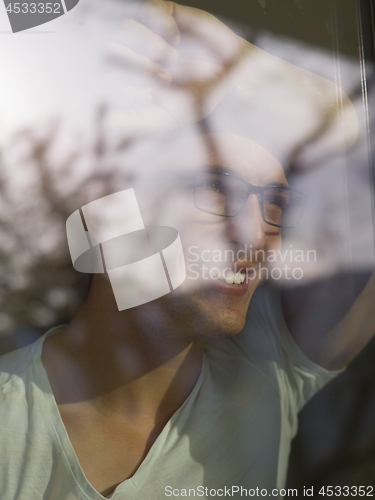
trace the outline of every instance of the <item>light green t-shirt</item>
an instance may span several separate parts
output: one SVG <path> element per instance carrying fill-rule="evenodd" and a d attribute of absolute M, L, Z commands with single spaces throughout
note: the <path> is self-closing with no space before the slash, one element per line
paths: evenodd
<path fill-rule="evenodd" d="M 314 364 L 301 352 L 292 339 L 282 318 L 277 291 L 264 288 L 254 296 L 249 309 L 246 328 L 233 339 L 208 339 L 200 376 L 190 395 L 165 426 L 135 474 L 118 486 L 110 498 L 114 500 L 154 500 L 185 497 L 212 498 L 215 494 L 224 498 L 241 497 L 241 489 L 266 489 L 268 497 L 273 490 L 284 486 L 291 440 L 296 435 L 298 411 L 320 388 L 337 375 Z M 60 416 L 47 376 L 41 361 L 41 352 L 44 338 L 59 331 L 54 328 L 35 343 L 0 358 L 0 499 L 5 500 L 100 500 L 104 498 L 88 482 L 81 468 Z"/>

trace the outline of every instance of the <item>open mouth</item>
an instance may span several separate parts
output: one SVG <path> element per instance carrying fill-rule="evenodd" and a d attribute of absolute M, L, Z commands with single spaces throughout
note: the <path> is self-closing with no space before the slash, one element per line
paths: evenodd
<path fill-rule="evenodd" d="M 220 272 L 220 276 L 218 278 L 219 280 L 224 281 L 227 283 L 236 284 L 240 285 L 240 284 L 244 283 L 246 277 L 245 272 L 239 271 L 235 273 L 233 270 L 225 269 Z"/>
<path fill-rule="evenodd" d="M 249 285 L 248 281 L 246 278 L 246 271 L 238 271 L 236 272 L 232 269 L 228 268 L 224 268 L 217 277 L 215 276 L 216 279 L 212 278 L 209 283 L 210 287 L 220 293 L 223 294 L 238 296 L 246 295 Z"/>

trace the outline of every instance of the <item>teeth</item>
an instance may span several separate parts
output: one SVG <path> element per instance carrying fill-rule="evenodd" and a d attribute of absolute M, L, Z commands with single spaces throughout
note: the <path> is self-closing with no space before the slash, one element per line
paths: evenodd
<path fill-rule="evenodd" d="M 229 283 L 242 284 L 245 280 L 245 274 L 241 272 L 237 272 L 236 274 L 231 270 L 225 270 L 227 271 L 222 271 L 219 280 L 223 280 L 227 283 Z"/>
<path fill-rule="evenodd" d="M 227 271 L 225 274 L 225 281 L 228 283 L 234 283 L 235 275 L 233 271 Z"/>
<path fill-rule="evenodd" d="M 239 284 L 243 283 L 242 282 L 242 274 L 239 272 L 237 272 L 234 279 L 234 283 Z"/>

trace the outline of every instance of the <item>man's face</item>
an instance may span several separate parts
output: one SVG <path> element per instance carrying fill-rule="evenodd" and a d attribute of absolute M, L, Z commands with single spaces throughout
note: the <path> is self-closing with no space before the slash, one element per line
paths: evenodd
<path fill-rule="evenodd" d="M 194 178 L 184 177 L 184 173 L 203 171 L 203 167 L 233 175 L 256 186 L 287 184 L 284 172 L 278 161 L 264 149 L 251 140 L 230 134 L 212 134 L 189 140 L 181 147 L 179 164 L 185 167 L 180 169 L 181 180 L 170 178 L 168 182 L 153 183 L 152 188 L 143 199 L 139 197 L 141 209 L 146 225 L 170 225 L 179 231 L 184 251 L 188 277 L 180 287 L 157 302 L 168 312 L 181 329 L 193 331 L 200 336 L 219 337 L 231 337 L 242 330 L 251 296 L 262 279 L 262 268 L 267 268 L 267 254 L 271 249 L 276 250 L 281 246 L 281 230 L 264 222 L 257 195 L 252 192 L 240 212 L 235 217 L 225 217 L 204 212 L 194 205 Z"/>

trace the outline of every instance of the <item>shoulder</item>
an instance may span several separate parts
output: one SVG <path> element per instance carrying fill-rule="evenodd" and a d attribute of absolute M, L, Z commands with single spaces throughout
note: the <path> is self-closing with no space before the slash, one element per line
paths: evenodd
<path fill-rule="evenodd" d="M 32 371 L 33 345 L 29 345 L 11 352 L 0 357 L 0 420 L 2 423 L 2 429 L 0 433 L 0 443 L 2 448 L 6 448 L 10 438 L 18 441 L 27 428 L 28 414 L 28 406 L 30 382 L 30 378 Z"/>
<path fill-rule="evenodd" d="M 35 344 L 31 344 L 1 356 L 0 357 L 0 390 L 6 385 L 25 376 L 32 365 L 33 348 Z"/>
<path fill-rule="evenodd" d="M 45 338 L 52 335 L 60 330 L 63 326 L 60 326 L 53 328 L 33 342 L 23 347 L 0 356 L 0 391 L 3 391 L 7 385 L 21 380 L 25 381 L 28 377 L 35 363 L 39 362 L 42 348 Z"/>

